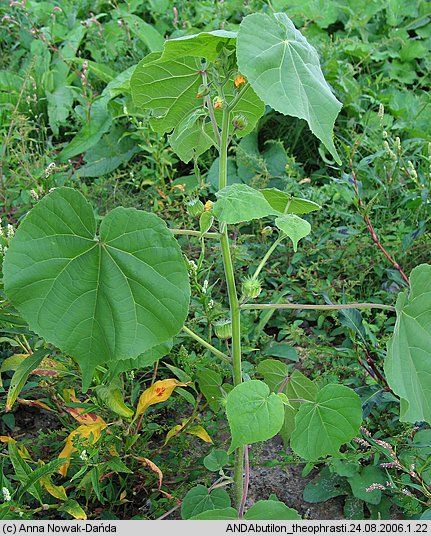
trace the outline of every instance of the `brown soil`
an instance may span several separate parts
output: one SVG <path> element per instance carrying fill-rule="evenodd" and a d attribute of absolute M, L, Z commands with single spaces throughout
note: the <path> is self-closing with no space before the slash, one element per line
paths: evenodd
<path fill-rule="evenodd" d="M 304 478 L 301 474 L 304 465 L 289 465 L 285 463 L 271 467 L 262 466 L 266 462 L 281 461 L 280 452 L 284 448 L 280 437 L 276 437 L 259 446 L 251 445 L 250 450 L 251 459 L 258 463 L 251 462 L 249 492 L 246 507 L 251 507 L 257 500 L 268 499 L 271 494 L 275 494 L 277 498 L 290 507 L 296 509 L 302 518 L 321 520 L 334 520 L 345 519 L 343 512 L 344 498 L 338 497 L 322 503 L 306 503 L 303 498 L 303 491 L 305 487 L 316 475 L 316 470 Z"/>

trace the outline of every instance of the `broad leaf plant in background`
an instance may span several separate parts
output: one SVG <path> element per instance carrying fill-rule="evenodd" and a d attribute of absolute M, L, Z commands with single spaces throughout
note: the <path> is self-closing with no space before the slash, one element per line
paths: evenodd
<path fill-rule="evenodd" d="M 218 471 L 232 452 L 235 455 L 231 497 L 223 488 L 208 489 L 200 484 L 191 489 L 183 501 L 182 516 L 186 519 L 299 519 L 298 513 L 273 497 L 259 501 L 245 512 L 247 492 L 248 445 L 268 440 L 280 433 L 285 444 L 306 462 L 337 453 L 361 431 L 362 407 L 360 396 L 344 385 L 331 383 L 320 388 L 298 370 L 290 374 L 284 364 L 270 358 L 259 363 L 258 371 L 264 380 L 250 379 L 243 374 L 243 364 L 247 359 L 241 329 L 241 311 L 249 310 L 314 309 L 318 310 L 381 309 L 395 310 L 391 306 L 374 303 L 335 304 L 259 303 L 262 271 L 280 242 L 290 240 L 294 252 L 312 229 L 306 216 L 321 208 L 318 204 L 274 188 L 257 189 L 234 180 L 228 171 L 228 152 L 231 142 L 251 133 L 268 106 L 285 115 L 303 119 L 336 162 L 341 163 L 333 138 L 333 128 L 341 106 L 323 75 L 317 53 L 285 13 L 255 14 L 244 17 L 237 31 L 215 30 L 165 41 L 163 49 L 152 52 L 105 90 L 98 104 L 102 107 L 117 90 L 129 87 L 137 113 L 150 114 L 151 127 L 160 135 L 167 134 L 171 147 L 183 162 L 195 161 L 211 147 L 218 152 L 218 185 L 215 203 L 193 200 L 188 209 L 200 219 L 198 229 L 170 229 L 160 217 L 137 209 L 118 207 L 97 222 L 91 205 L 79 191 L 62 186 L 45 196 L 24 218 L 10 243 L 3 265 L 5 293 L 32 330 L 49 343 L 71 356 L 80 365 L 83 392 L 89 389 L 100 366 L 107 370 L 105 381 L 95 387 L 97 396 L 119 415 L 138 427 L 148 407 L 168 399 L 176 389 L 186 394 L 191 382 L 171 379 L 155 382 L 140 398 L 135 411 L 122 401 L 120 376 L 124 372 L 153 364 L 169 352 L 173 339 L 181 330 L 230 367 L 232 381 L 221 389 L 222 379 L 216 372 L 202 372 L 198 384 L 212 409 L 222 401 L 231 435 L 230 449 L 207 461 Z M 388 345 L 385 371 L 390 388 L 400 397 L 400 420 L 408 422 L 431 421 L 431 265 L 417 266 L 410 275 L 410 289 L 400 292 L 395 309 L 397 317 L 394 333 Z M 190 291 L 188 269 L 175 235 L 189 235 L 198 241 L 204 253 L 206 240 L 218 242 L 224 267 L 228 314 L 225 322 L 215 326 L 221 339 L 231 340 L 226 353 L 192 331 L 187 325 Z M 229 226 L 269 217 L 279 233 L 251 276 L 238 282 L 232 255 Z M 57 470 L 66 475 L 76 438 L 89 448 L 109 431 L 109 422 L 74 413 L 80 425 L 68 438 L 59 459 L 39 468 L 38 478 L 31 477 L 25 461 L 20 465 L 27 491 L 39 499 L 41 483 L 49 488 L 49 474 Z M 38 368 L 50 350 L 41 347 L 17 368 L 9 389 L 8 408 L 12 407 L 31 370 Z M 168 433 L 167 441 L 183 430 L 207 440 L 203 427 L 186 421 Z M 11 459 L 20 460 L 14 440 L 7 441 Z M 78 505 L 66 501 L 64 509 L 83 517 Z M 66 157 L 79 153 L 70 143 Z M 64 500 L 64 490 L 57 489 L 53 495 Z"/>

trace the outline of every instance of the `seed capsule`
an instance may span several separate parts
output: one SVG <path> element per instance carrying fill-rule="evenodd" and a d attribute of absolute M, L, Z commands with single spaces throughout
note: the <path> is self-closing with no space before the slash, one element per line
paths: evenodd
<path fill-rule="evenodd" d="M 193 217 L 199 217 L 204 211 L 204 206 L 202 202 L 197 198 L 192 198 L 186 202 L 186 208 L 189 215 Z"/>
<path fill-rule="evenodd" d="M 235 130 L 243 130 L 247 127 L 248 123 L 248 121 L 246 117 L 242 114 L 236 114 L 232 119 L 232 126 L 233 126 Z"/>
<path fill-rule="evenodd" d="M 214 328 L 216 336 L 220 339 L 225 340 L 230 339 L 232 336 L 232 329 L 231 320 L 229 319 L 223 319 L 215 322 L 214 323 Z"/>
<path fill-rule="evenodd" d="M 245 298 L 251 298 L 253 299 L 259 296 L 262 290 L 261 283 L 259 279 L 255 279 L 251 277 L 248 277 L 242 281 L 242 293 Z"/>

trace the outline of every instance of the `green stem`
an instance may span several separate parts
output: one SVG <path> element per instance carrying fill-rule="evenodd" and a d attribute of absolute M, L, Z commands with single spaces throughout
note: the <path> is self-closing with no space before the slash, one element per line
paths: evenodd
<path fill-rule="evenodd" d="M 211 238 L 219 238 L 219 233 L 211 232 L 203 233 L 203 234 L 199 231 L 184 229 L 169 229 L 173 235 L 183 235 L 200 237 Z"/>
<path fill-rule="evenodd" d="M 252 277 L 253 279 L 257 279 L 258 276 L 268 260 L 271 255 L 278 245 L 283 239 L 287 237 L 287 235 L 283 233 L 279 236 L 279 237 L 272 245 L 268 250 L 264 257 L 262 259 L 260 263 Z"/>
<path fill-rule="evenodd" d="M 374 308 L 394 311 L 396 310 L 394 306 L 381 304 L 369 303 L 334 304 L 328 305 L 302 304 L 295 303 L 281 304 L 270 303 L 268 304 L 245 304 L 241 305 L 241 309 L 296 309 L 323 310 L 357 309 L 367 309 Z"/>
<path fill-rule="evenodd" d="M 216 356 L 228 363 L 232 363 L 230 357 L 213 346 L 209 342 L 202 338 L 191 330 L 185 326 L 181 329 L 188 335 L 210 351 Z"/>
<path fill-rule="evenodd" d="M 242 383 L 241 351 L 240 314 L 240 307 L 236 288 L 233 264 L 229 244 L 228 234 L 226 225 L 222 225 L 220 231 L 220 243 L 227 286 L 232 326 L 232 341 L 233 377 L 234 387 Z M 225 108 L 223 110 L 221 137 L 219 156 L 219 189 L 221 190 L 227 186 L 227 155 L 229 139 L 229 126 L 230 114 L 229 109 Z M 238 447 L 235 452 L 234 479 L 234 499 L 237 507 L 240 506 L 243 493 L 243 476 L 244 454 L 244 447 Z"/>

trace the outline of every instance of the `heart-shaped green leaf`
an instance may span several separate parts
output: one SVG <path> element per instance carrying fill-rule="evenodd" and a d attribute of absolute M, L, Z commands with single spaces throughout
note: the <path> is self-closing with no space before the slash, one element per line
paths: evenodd
<path fill-rule="evenodd" d="M 238 34 L 237 51 L 238 65 L 241 72 L 246 75 L 255 92 L 264 102 L 283 114 L 305 119 L 313 132 L 324 144 L 336 160 L 341 163 L 332 139 L 332 132 L 335 120 L 342 105 L 334 96 L 322 73 L 317 52 L 283 12 L 272 15 L 257 13 L 245 17 L 241 23 Z"/>
<path fill-rule="evenodd" d="M 180 57 L 192 56 L 200 58 L 205 58 L 210 61 L 214 61 L 218 56 L 223 47 L 234 48 L 236 41 L 237 33 L 232 31 L 222 30 L 217 30 L 208 32 L 202 32 L 198 34 L 188 35 L 165 41 L 164 50 L 162 57 L 163 60 L 176 59 Z"/>
<path fill-rule="evenodd" d="M 200 62 L 194 57 L 177 58 L 166 61 L 161 61 L 159 53 L 152 53 L 138 64 L 132 76 L 130 84 L 133 100 L 138 109 L 152 110 L 153 116 L 151 123 L 156 131 L 162 133 L 171 131 L 183 121 L 185 117 L 202 106 L 202 99 L 196 98 L 202 79 L 200 71 Z"/>
<path fill-rule="evenodd" d="M 293 244 L 293 248 L 296 253 L 297 250 L 298 241 L 308 235 L 311 231 L 311 225 L 305 220 L 294 214 L 287 214 L 276 218 L 275 222 L 276 226 L 288 236 L 291 240 Z"/>
<path fill-rule="evenodd" d="M 189 519 L 209 510 L 225 509 L 230 507 L 230 501 L 228 493 L 222 488 L 217 488 L 211 491 L 203 485 L 197 485 L 190 490 L 183 499 L 181 513 L 183 519 Z"/>
<path fill-rule="evenodd" d="M 306 214 L 320 209 L 321 208 L 317 203 L 304 199 L 294 197 L 287 193 L 274 188 L 269 188 L 260 190 L 270 205 L 276 210 L 282 214 L 288 213 L 299 214 Z"/>
<path fill-rule="evenodd" d="M 388 382 L 393 391 L 401 397 L 401 406 L 400 417 L 402 421 L 412 422 L 423 421 L 431 423 L 431 265 L 423 264 L 412 270 L 410 277 L 410 292 L 404 291 L 398 297 L 396 305 L 397 317 L 393 335 L 388 344 L 388 350 L 385 362 L 385 371 Z"/>
<path fill-rule="evenodd" d="M 280 430 L 283 424 L 284 414 L 284 406 L 282 400 L 275 394 L 270 392 L 269 388 L 264 382 L 257 380 L 250 380 L 235 387 L 227 396 L 226 411 L 229 424 L 231 430 L 232 440 L 228 453 L 233 452 L 236 447 L 267 440 L 276 435 Z"/>
<path fill-rule="evenodd" d="M 32 330 L 75 358 L 83 371 L 85 388 L 89 385 L 94 367 L 112 360 L 133 358 L 174 336 L 182 327 L 187 313 L 190 292 L 186 267 L 179 246 L 162 220 L 155 215 L 134 209 L 116 208 L 103 218 L 98 235 L 92 208 L 81 193 L 69 188 L 60 188 L 43 198 L 24 219 L 11 242 L 4 263 L 4 282 L 7 295 L 26 320 Z"/>
<path fill-rule="evenodd" d="M 301 518 L 297 511 L 288 507 L 282 501 L 268 500 L 259 500 L 247 511 L 244 517 L 247 520 L 300 520 Z"/>
<path fill-rule="evenodd" d="M 296 426 L 291 437 L 291 446 L 295 453 L 307 460 L 316 460 L 322 456 L 331 455 L 337 456 L 340 446 L 350 440 L 358 433 L 362 418 L 362 405 L 359 396 L 352 390 L 342 385 L 330 384 L 322 388 L 318 393 L 314 402 L 303 403 L 298 412 L 295 419 Z"/>
<path fill-rule="evenodd" d="M 285 413 L 283 426 L 280 432 L 280 434 L 286 447 L 295 427 L 295 417 L 301 405 L 305 401 L 314 401 L 318 391 L 317 385 L 298 370 L 294 370 L 291 375 L 284 391 L 289 401 L 289 405 L 285 407 Z"/>
<path fill-rule="evenodd" d="M 266 200 L 262 193 L 244 184 L 234 184 L 219 191 L 216 195 L 218 199 L 213 207 L 213 215 L 220 221 L 230 224 L 234 224 L 260 218 L 277 213 Z"/>

